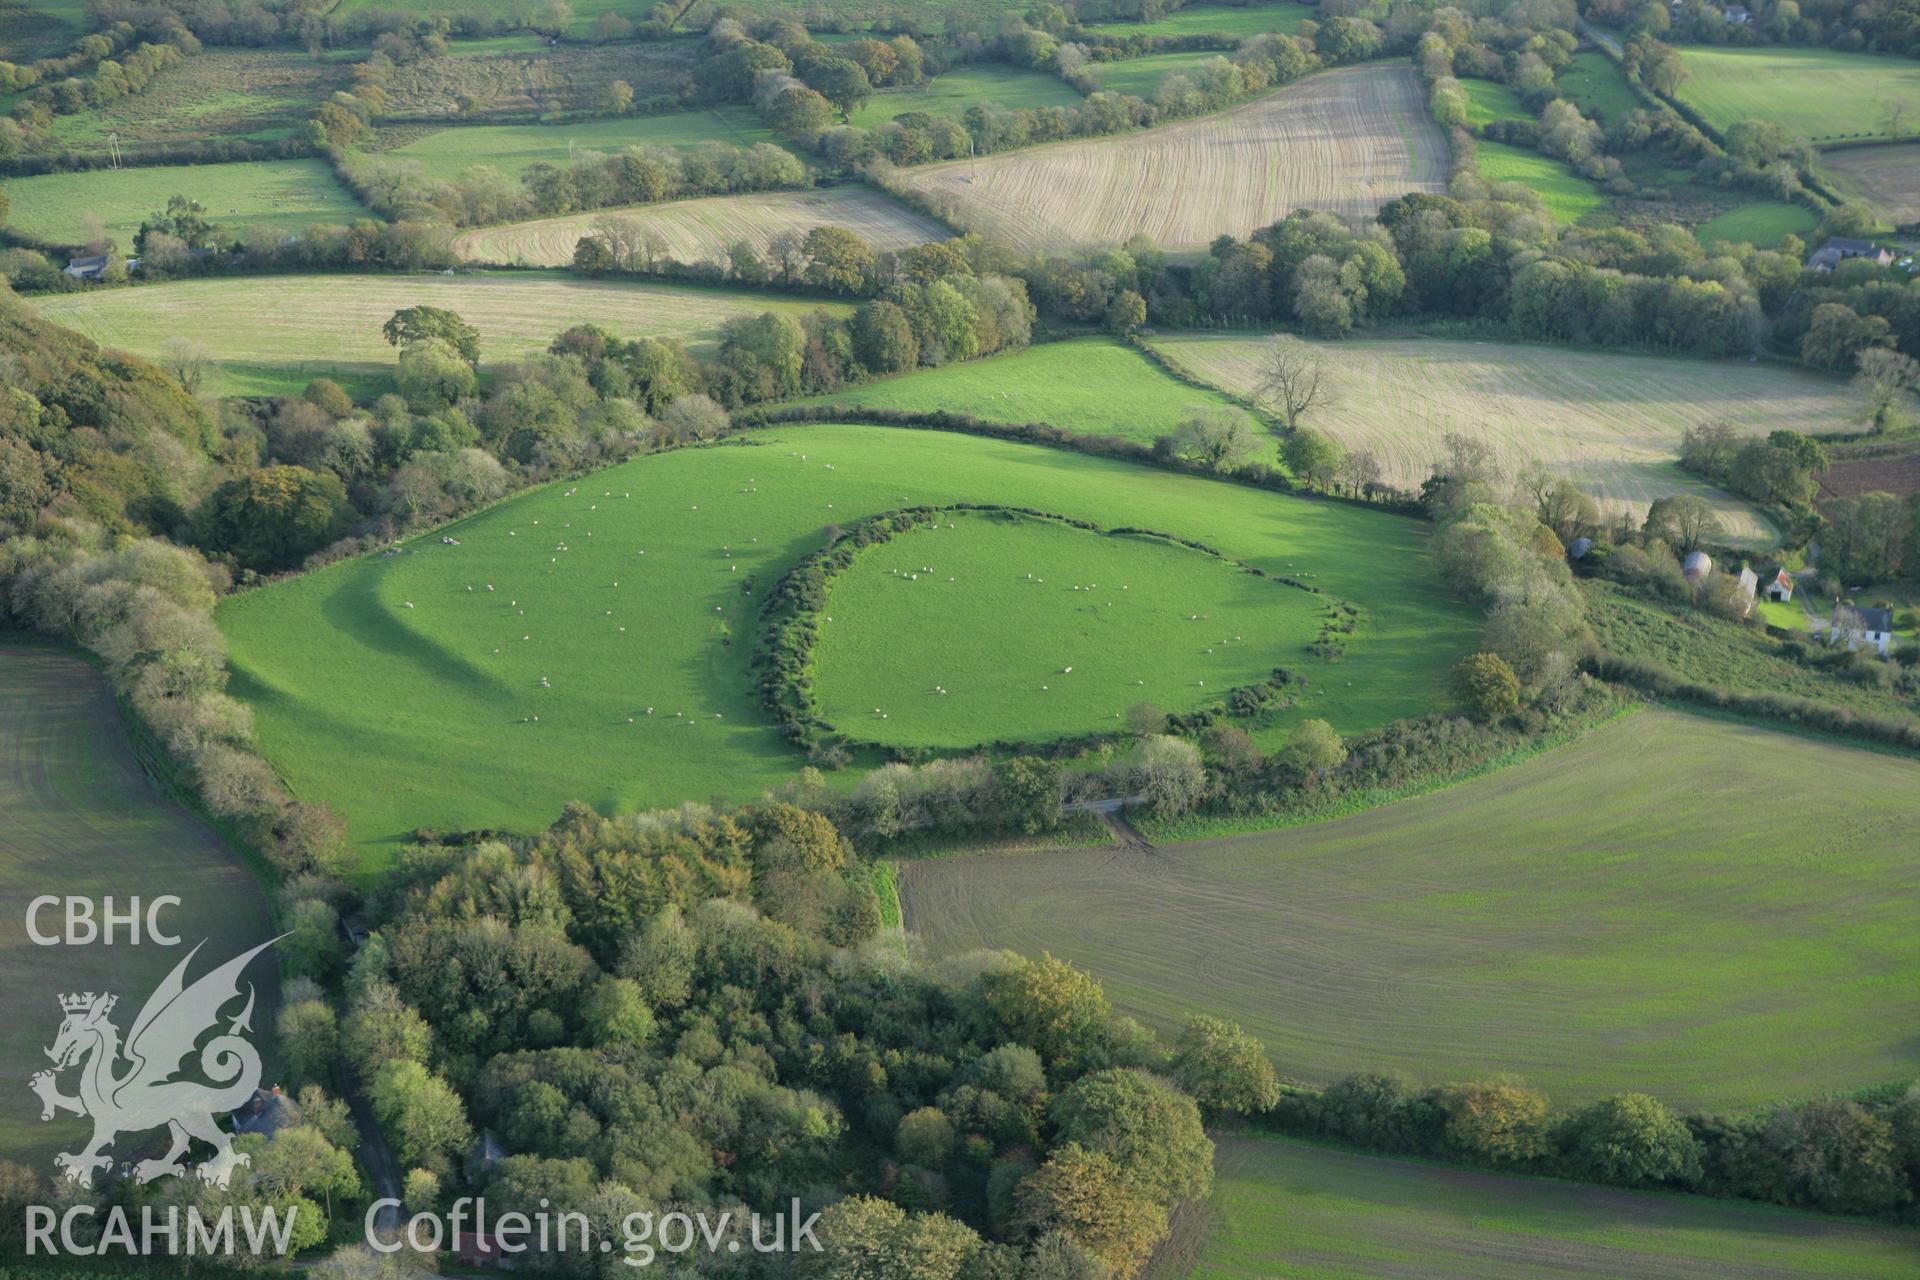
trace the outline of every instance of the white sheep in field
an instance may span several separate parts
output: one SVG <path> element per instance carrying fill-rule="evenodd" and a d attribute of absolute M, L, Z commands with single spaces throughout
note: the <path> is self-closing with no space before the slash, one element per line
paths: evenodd
<path fill-rule="evenodd" d="M 411 609 L 415 607 L 411 601 L 406 601 L 408 602 L 403 602 L 403 606 L 408 609 Z"/>

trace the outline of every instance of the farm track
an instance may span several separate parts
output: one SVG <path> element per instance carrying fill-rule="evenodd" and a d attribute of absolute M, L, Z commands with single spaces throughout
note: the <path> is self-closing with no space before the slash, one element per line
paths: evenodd
<path fill-rule="evenodd" d="M 558 267 L 572 263 L 576 242 L 591 231 L 594 223 L 605 217 L 628 218 L 661 235 L 667 255 L 684 262 L 714 262 L 724 265 L 731 246 L 744 241 L 766 258 L 773 238 L 787 231 L 803 235 L 819 226 L 835 225 L 854 231 L 880 250 L 895 250 L 947 238 L 948 231 L 936 222 L 909 210 L 889 198 L 859 187 L 726 196 L 599 211 L 467 231 L 455 241 L 455 251 L 470 261 L 489 264 Z"/>
<path fill-rule="evenodd" d="M 1224 232 L 1242 236 L 1303 207 L 1369 217 L 1385 202 L 1410 191 L 1445 191 L 1446 143 L 1427 115 L 1418 83 L 1409 67 L 1371 66 L 1323 72 L 1227 112 L 1131 135 L 1057 144 L 971 161 L 957 161 L 902 172 L 899 179 L 959 225 L 1007 240 L 1023 249 L 1057 251 L 1080 245 L 1118 243 L 1140 234 L 1171 250 L 1200 249 Z"/>
<path fill-rule="evenodd" d="M 1920 907 L 1920 892 L 1881 828 L 1920 821 L 1920 763 L 1692 717 L 1649 710 L 1551 754 L 1443 792 L 1320 824 L 1264 835 L 1127 849 L 1058 851 L 1041 857 L 961 857 L 903 863 L 900 884 L 906 920 L 935 956 L 988 947 L 1053 953 L 1090 969 L 1120 1009 L 1169 1030 L 1191 1011 L 1233 1017 L 1266 1042 L 1285 1078 L 1322 1084 L 1354 1070 L 1400 1069 L 1432 1083 L 1511 1070 L 1569 1104 L 1619 1090 L 1647 1090 L 1676 1105 L 1736 1106 L 1907 1077 L 1920 1066 L 1901 1005 L 1920 1017 L 1920 947 L 1903 925 Z M 1780 831 L 1748 799 L 1792 778 L 1796 824 Z"/>

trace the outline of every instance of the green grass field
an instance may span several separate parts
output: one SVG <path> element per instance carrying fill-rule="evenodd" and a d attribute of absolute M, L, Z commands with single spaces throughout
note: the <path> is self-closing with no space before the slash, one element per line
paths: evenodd
<path fill-rule="evenodd" d="M 1093 23 L 1091 29 L 1100 33 L 1123 37 L 1135 35 L 1162 36 L 1181 36 L 1199 34 L 1221 34 L 1233 36 L 1248 36 L 1268 32 L 1293 33 L 1303 20 L 1319 16 L 1315 6 L 1283 1 L 1279 3 L 1261 3 L 1242 6 L 1203 4 L 1188 5 L 1153 21 Z"/>
<path fill-rule="evenodd" d="M 1526 120 L 1532 118 L 1516 92 L 1506 85 L 1495 81 L 1473 78 L 1459 80 L 1467 100 L 1469 125 L 1478 127 L 1500 120 Z"/>
<path fill-rule="evenodd" d="M 476 13 L 502 17 L 523 11 L 485 0 L 418 0 L 408 8 L 421 14 L 450 15 L 458 13 Z M 568 29 L 573 35 L 583 35 L 600 15 L 607 12 L 618 12 L 630 19 L 636 19 L 638 15 L 630 7 L 615 0 L 569 0 L 569 8 L 574 15 Z M 387 7 L 379 0 L 342 0 L 329 11 L 340 16 L 370 10 L 383 11 Z"/>
<path fill-rule="evenodd" d="M 1118 730 L 1128 708 L 1144 701 L 1179 714 L 1218 700 L 1229 689 L 1266 680 L 1275 667 L 1326 669 L 1309 651 L 1329 607 L 1325 598 L 1160 539 L 1107 536 L 1050 522 L 956 513 L 943 527 L 917 529 L 865 553 L 833 584 L 814 660 L 814 691 L 823 716 L 853 737 L 895 745 L 954 749 L 999 740 L 1047 740 L 1102 727 Z"/>
<path fill-rule="evenodd" d="M 1908 1078 L 1920 1071 L 1920 935 L 1912 927 L 1920 901 L 1904 837 L 1920 820 L 1920 763 L 1714 719 L 1646 710 L 1490 776 L 1337 820 L 1272 833 L 1141 850 L 1068 851 L 1031 859 L 953 858 L 903 865 L 900 887 L 908 925 L 936 957 L 987 946 L 1058 955 L 1090 970 L 1119 1008 L 1169 1030 L 1194 1011 L 1233 1017 L 1264 1040 L 1284 1078 L 1319 1084 L 1358 1070 L 1398 1070 L 1433 1084 L 1512 1071 L 1568 1104 L 1623 1090 L 1645 1090 L 1675 1105 L 1737 1108 Z"/>
<path fill-rule="evenodd" d="M 1818 226 L 1818 218 L 1812 211 L 1800 205 L 1777 201 L 1760 201 L 1723 212 L 1694 228 L 1696 237 L 1705 246 L 1721 241 L 1750 243 L 1762 249 L 1777 246 L 1787 235 L 1805 235 Z"/>
<path fill-rule="evenodd" d="M 1048 106 L 1075 106 L 1081 101 L 1081 95 L 1059 78 L 1049 74 L 992 64 L 963 66 L 936 76 L 919 88 L 876 93 L 851 113 L 854 126 L 873 129 L 904 113 L 920 112 L 957 118 L 969 107 L 982 102 L 1011 109 Z"/>
<path fill-rule="evenodd" d="M 1422 711 L 1444 700 L 1447 671 L 1479 638 L 1477 615 L 1453 600 L 1425 557 L 1426 527 L 1413 520 L 1025 445 L 954 434 L 869 427 L 809 426 L 754 433 L 746 444 L 657 454 L 567 485 L 548 485 L 464 521 L 409 544 L 404 555 L 367 557 L 227 600 L 219 616 L 230 643 L 238 693 L 255 707 L 261 746 L 301 796 L 335 805 L 372 871 L 417 824 L 542 829 L 570 798 L 621 811 L 719 794 L 745 799 L 791 776 L 803 763 L 759 710 L 749 667 L 762 602 L 779 574 L 820 543 L 823 527 L 907 504 L 973 502 L 1032 507 L 1109 526 L 1134 525 L 1196 539 L 1275 573 L 1295 573 L 1366 610 L 1361 630 L 1341 665 L 1299 664 L 1314 685 L 1286 719 L 1320 715 L 1349 730 Z M 999 649 L 1011 662 L 1026 640 L 1009 628 Z M 906 632 L 893 643 L 914 647 L 924 638 Z"/>
<path fill-rule="evenodd" d="M 1897 132 L 1909 134 L 1920 111 L 1920 64 L 1900 59 L 1811 48 L 1685 48 L 1682 52 L 1688 74 L 1678 93 L 1721 130 L 1743 119 L 1770 119 L 1795 135 L 1818 141 L 1889 136 L 1890 108 L 1899 103 L 1906 112 Z"/>
<path fill-rule="evenodd" d="M 98 170 L 10 179 L 3 186 L 12 203 L 8 218 L 10 227 L 59 243 L 79 243 L 86 215 L 96 215 L 123 251 L 130 254 L 142 220 L 164 210 L 169 197 L 182 194 L 205 205 L 209 221 L 236 231 L 259 224 L 295 231 L 317 222 L 344 223 L 373 215 L 334 179 L 327 165 L 321 160 L 286 160 L 231 164 Z"/>
<path fill-rule="evenodd" d="M 687 150 L 714 141 L 742 147 L 781 142 L 748 107 L 728 106 L 712 109 L 548 125 L 452 125 L 393 149 L 387 155 L 420 163 L 425 177 L 450 181 L 470 166 L 490 165 L 511 176 L 518 176 L 536 161 L 563 164 L 583 151 L 614 152 L 633 146 L 664 146 Z"/>
<path fill-rule="evenodd" d="M 1190 73 L 1203 62 L 1226 56 L 1218 51 L 1187 51 L 1144 56 L 1120 61 L 1089 64 L 1101 90 L 1134 95 L 1151 101 L 1163 81 L 1170 75 Z"/>
<path fill-rule="evenodd" d="M 1112 435 L 1146 444 L 1174 430 L 1195 408 L 1238 410 L 1233 401 L 1211 389 L 1182 382 L 1130 348 L 1109 339 L 1092 337 L 1042 344 L 990 360 L 954 364 L 868 384 L 803 402 L 922 412 L 949 411 L 1006 423 L 1043 422 L 1075 433 Z M 1261 429 L 1258 458 L 1277 460 L 1277 441 Z"/>
<path fill-rule="evenodd" d="M 1555 86 L 1561 95 L 1578 106 L 1584 115 L 1608 124 L 1624 119 L 1636 110 L 1644 109 L 1644 104 L 1637 98 L 1617 64 L 1598 51 L 1589 50 L 1576 53 L 1555 76 Z"/>
<path fill-rule="evenodd" d="M 1608 207 L 1607 198 L 1594 183 L 1572 171 L 1561 161 L 1534 151 L 1495 142 L 1482 141 L 1477 144 L 1477 162 L 1481 173 L 1490 182 L 1515 182 L 1539 194 L 1547 213 L 1562 223 L 1576 222 Z"/>
<path fill-rule="evenodd" d="M 564 273 L 518 272 L 401 276 L 320 275 L 198 280 L 46 297 L 38 303 L 45 316 L 110 346 L 153 357 L 176 335 L 189 336 L 209 349 L 229 374 L 219 389 L 229 394 L 291 393 L 317 375 L 367 380 L 390 376 L 397 354 L 381 337 L 381 326 L 398 309 L 423 303 L 452 309 L 481 330 L 483 360 L 511 359 L 544 349 L 567 326 L 591 321 L 624 336 L 669 336 L 700 345 L 728 318 L 771 311 L 794 314 L 820 308 L 843 314 L 847 305 L 723 288 L 582 280 Z"/>
<path fill-rule="evenodd" d="M 131 749 L 118 708 L 101 672 L 77 656 L 0 637 L 0 889 L 0 906 L 9 924 L 0 939 L 0 1066 L 15 1091 L 0 1112 L 0 1150 L 39 1169 L 55 1150 L 77 1150 L 91 1128 L 72 1114 L 45 1123 L 25 1084 L 32 1073 L 49 1065 L 43 1050 L 54 1041 L 62 1016 L 55 997 L 60 993 L 111 990 L 121 997 L 115 1021 L 124 1032 L 150 992 L 195 943 L 207 942 L 194 974 L 269 937 L 267 908 L 253 877 L 212 830 L 165 797 L 149 778 Z M 162 927 L 183 940 L 179 948 L 117 938 L 114 946 L 41 947 L 31 943 L 24 928 L 29 901 L 48 894 L 113 898 L 123 911 L 129 899 L 175 894 L 182 902 L 159 915 Z M 252 1022 L 256 1031 L 273 1026 L 274 967 L 262 962 L 249 975 L 263 997 Z M 38 918 L 42 932 L 61 930 L 56 908 Z M 130 1133 L 116 1153 L 126 1159 L 128 1142 L 141 1141 Z"/>
<path fill-rule="evenodd" d="M 1770 1277 L 1774 1280 L 1892 1280 L 1912 1276 L 1920 1235 L 1906 1230 L 1733 1201 L 1615 1190 L 1364 1155 L 1266 1135 L 1239 1133 L 1218 1138 L 1211 1230 L 1198 1246 L 1190 1280 L 1511 1280 L 1565 1280 L 1569 1277 L 1632 1277 L 1636 1280 L 1705 1280 L 1710 1277 Z M 1154 1271 L 1148 1280 L 1177 1280 L 1176 1273 Z"/>

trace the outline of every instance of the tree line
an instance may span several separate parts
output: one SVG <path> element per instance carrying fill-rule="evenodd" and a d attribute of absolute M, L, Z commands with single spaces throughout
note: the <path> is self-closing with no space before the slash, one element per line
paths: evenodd
<path fill-rule="evenodd" d="M 1583 15 L 1598 24 L 1635 34 L 1714 46 L 1759 47 L 1774 45 L 1825 47 L 1847 52 L 1875 52 L 1911 58 L 1920 57 L 1920 7 L 1911 0 L 1897 0 L 1874 6 L 1852 6 L 1832 0 L 1774 0 L 1739 6 L 1749 11 L 1748 21 L 1731 21 L 1728 14 L 1731 5 L 1704 0 L 1686 0 L 1676 5 L 1633 4 L 1626 0 L 1585 0 L 1580 7 Z"/>

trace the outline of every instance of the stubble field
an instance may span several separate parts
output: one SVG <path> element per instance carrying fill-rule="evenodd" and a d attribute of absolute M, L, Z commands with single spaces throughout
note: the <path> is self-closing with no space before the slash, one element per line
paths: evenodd
<path fill-rule="evenodd" d="M 1406 191 L 1444 192 L 1447 161 L 1444 141 L 1428 117 L 1419 84 L 1408 67 L 1354 67 L 1318 74 L 1233 110 L 1136 134 L 1057 144 L 980 159 L 929 166 L 901 173 L 901 180 L 959 225 L 1007 239 L 1024 249 L 1063 250 L 1077 245 L 1118 243 L 1142 233 L 1169 250 L 1199 249 L 1224 232 L 1242 236 L 1303 206 L 1364 217 Z"/>
<path fill-rule="evenodd" d="M 1739 1108 L 1912 1077 L 1920 1068 L 1911 1026 L 1920 1015 L 1920 895 L 1900 836 L 1920 820 L 1920 762 L 1663 710 L 1643 712 L 1589 733 L 1568 746 L 1445 791 L 1294 830 L 1166 846 L 906 862 L 899 879 L 907 926 L 935 956 L 989 946 L 1060 956 L 1090 970 L 1120 1009 L 1169 1030 L 1194 1011 L 1232 1017 L 1264 1041 L 1283 1077 L 1318 1085 L 1359 1070 L 1399 1070 L 1430 1084 L 1514 1072 L 1565 1104 L 1636 1089 L 1679 1107 Z"/>
<path fill-rule="evenodd" d="M 808 191 L 763 193 L 680 201 L 531 221 L 467 232 L 456 240 L 456 250 L 470 260 L 483 263 L 558 267 L 571 263 L 576 243 L 602 217 L 628 218 L 659 234 L 669 255 L 681 261 L 726 263 L 729 249 L 744 240 L 765 259 L 774 236 L 789 232 L 803 235 L 819 226 L 840 226 L 857 233 L 880 250 L 895 250 L 948 238 L 947 229 L 884 196 L 862 188 L 844 187 Z"/>
<path fill-rule="evenodd" d="M 1822 166 L 1834 173 L 1849 191 L 1872 204 L 1890 225 L 1920 220 L 1920 144 L 1907 144 L 1827 151 L 1820 156 Z"/>
<path fill-rule="evenodd" d="M 1388 482 L 1415 489 L 1444 451 L 1443 436 L 1457 431 L 1489 442 L 1514 475 L 1533 461 L 1571 479 L 1610 512 L 1625 509 L 1642 516 L 1654 497 L 1693 492 L 1711 501 L 1729 536 L 1754 541 L 1770 533 L 1759 515 L 1748 505 L 1681 472 L 1675 462 L 1683 427 L 1722 420 L 1753 436 L 1784 428 L 1814 434 L 1856 429 L 1856 410 L 1843 385 L 1826 378 L 1771 366 L 1582 351 L 1543 346 L 1426 339 L 1365 339 L 1313 344 L 1341 390 L 1338 404 L 1308 420 L 1349 449 L 1373 452 Z M 1155 346 L 1203 378 L 1244 394 L 1254 391 L 1266 338 L 1195 334 L 1156 338 Z"/>

